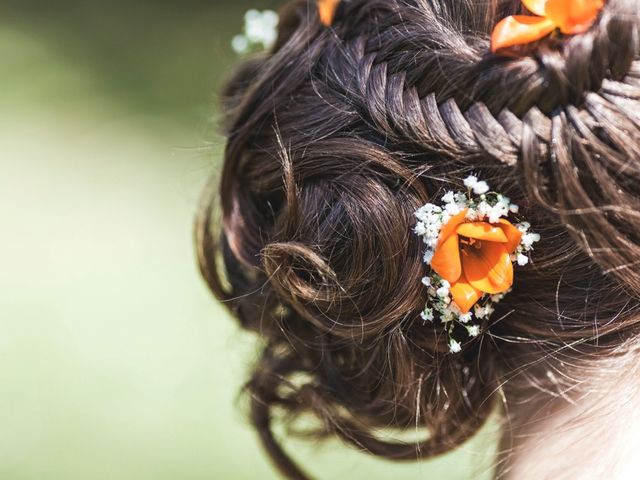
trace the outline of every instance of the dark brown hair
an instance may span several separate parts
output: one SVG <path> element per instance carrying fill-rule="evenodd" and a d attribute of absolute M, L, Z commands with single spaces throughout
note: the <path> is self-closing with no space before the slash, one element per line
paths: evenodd
<path fill-rule="evenodd" d="M 496 407 L 499 392 L 505 408 L 546 390 L 550 370 L 555 383 L 572 383 L 571 369 L 607 353 L 637 332 L 640 286 L 640 65 L 638 58 L 639 1 L 609 0 L 594 26 L 585 34 L 564 38 L 553 36 L 529 47 L 514 59 L 489 54 L 489 32 L 500 18 L 521 11 L 520 0 L 343 0 L 331 29 L 319 24 L 314 2 L 292 1 L 282 10 L 278 42 L 271 53 L 240 65 L 224 93 L 227 143 L 218 193 L 207 192 L 197 226 L 197 245 L 202 272 L 217 297 L 235 314 L 242 327 L 259 333 L 265 344 L 247 387 L 251 400 L 251 418 L 267 450 L 284 475 L 293 479 L 308 478 L 274 440 L 271 428 L 273 415 L 283 413 L 292 421 L 309 412 L 318 420 L 312 432 L 317 436 L 334 435 L 372 454 L 399 460 L 426 458 L 451 450 L 476 433 Z M 415 209 L 455 187 L 472 172 L 520 205 L 520 213 L 542 236 L 529 266 L 517 270 L 513 291 L 503 300 L 481 336 L 464 344 L 461 354 L 450 354 L 440 323 L 426 324 L 419 317 L 426 300 L 421 239 L 412 233 Z M 397 443 L 379 433 L 383 428 L 409 429 L 420 425 L 429 433 L 422 442 Z"/>

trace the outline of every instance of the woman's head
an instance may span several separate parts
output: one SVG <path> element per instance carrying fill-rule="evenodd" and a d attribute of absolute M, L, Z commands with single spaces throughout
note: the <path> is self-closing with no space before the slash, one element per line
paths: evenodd
<path fill-rule="evenodd" d="M 496 406 L 499 392 L 507 403 L 544 391 L 548 381 L 572 383 L 571 366 L 608 354 L 635 333 L 640 293 L 640 110 L 639 9 L 636 0 L 609 0 L 592 28 L 579 36 L 546 38 L 511 57 L 490 54 L 490 31 L 501 18 L 521 11 L 520 0 L 342 0 L 330 29 L 319 22 L 314 1 L 296 0 L 282 9 L 278 40 L 272 52 L 241 65 L 223 95 L 228 140 L 218 194 L 207 196 L 198 227 L 197 241 L 202 270 L 213 291 L 230 308 L 243 327 L 260 333 L 265 345 L 247 387 L 252 396 L 252 419 L 275 462 L 293 479 L 303 475 L 272 438 L 270 424 L 273 413 L 283 412 L 293 419 L 310 412 L 317 418 L 316 435 L 333 434 L 371 453 L 394 459 L 426 458 L 453 449 L 476 432 Z M 541 235 L 529 266 L 517 270 L 513 290 L 504 298 L 478 338 L 465 342 L 461 353 L 451 354 L 439 322 L 426 323 L 420 318 L 427 296 L 421 280 L 427 273 L 421 238 L 412 233 L 416 209 L 460 185 L 472 173 L 520 205 L 520 213 Z M 385 427 L 405 429 L 425 426 L 425 439 L 417 443 L 395 443 L 378 432 Z M 222 223 L 212 215 L 214 204 L 220 204 Z M 562 368 L 563 375 L 544 374 Z"/>

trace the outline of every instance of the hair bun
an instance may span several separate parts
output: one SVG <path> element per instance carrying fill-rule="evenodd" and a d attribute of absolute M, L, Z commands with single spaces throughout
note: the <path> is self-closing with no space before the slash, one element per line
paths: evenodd
<path fill-rule="evenodd" d="M 640 291 L 640 215 L 640 66 L 638 58 L 639 1 L 609 0 L 598 23 L 588 32 L 554 45 L 552 40 L 524 58 L 506 59 L 488 55 L 487 31 L 519 2 L 439 0 L 349 0 L 332 28 L 321 28 L 316 15 L 306 16 L 309 2 L 297 0 L 283 14 L 281 39 L 273 52 L 238 72 L 229 89 L 227 143 L 218 197 L 207 195 L 197 231 L 200 266 L 213 291 L 246 328 L 260 334 L 264 346 L 247 387 L 252 397 L 252 419 L 270 455 L 287 477 L 307 478 L 278 445 L 270 429 L 273 413 L 283 411 L 293 420 L 309 412 L 319 420 L 311 432 L 319 438 L 332 434 L 373 454 L 394 459 L 425 459 L 459 446 L 482 426 L 493 410 L 498 393 L 508 409 L 537 389 L 546 394 L 567 387 L 590 353 L 615 348 L 623 334 L 637 334 Z M 458 190 L 472 173 L 520 206 L 520 213 L 542 237 L 532 255 L 532 264 L 516 276 L 512 291 L 496 307 L 481 336 L 469 340 L 458 355 L 451 355 L 443 325 L 421 319 L 428 295 L 421 281 L 426 274 L 422 241 L 413 231 L 416 209 L 451 190 Z M 424 439 L 402 443 L 379 434 L 384 429 L 414 430 L 421 426 L 429 433 Z M 220 230 L 211 214 L 219 199 L 223 222 Z M 552 379 L 544 374 L 557 368 L 564 373 Z"/>

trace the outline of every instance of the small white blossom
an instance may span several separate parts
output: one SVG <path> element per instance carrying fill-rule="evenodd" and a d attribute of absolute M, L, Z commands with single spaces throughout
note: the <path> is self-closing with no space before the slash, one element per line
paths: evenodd
<path fill-rule="evenodd" d="M 447 308 L 449 308 L 454 316 L 458 317 L 463 314 L 462 313 L 461 311 L 455 303 L 453 303 Z"/>
<path fill-rule="evenodd" d="M 506 292 L 504 293 L 494 294 L 490 296 L 491 301 L 494 303 L 499 303 L 504 297 Z"/>
<path fill-rule="evenodd" d="M 509 207 L 509 211 L 512 213 L 517 214 L 519 211 L 519 206 L 515 204 L 510 204 Z"/>
<path fill-rule="evenodd" d="M 453 321 L 455 317 L 452 311 L 448 308 L 445 308 L 440 311 L 441 315 L 441 320 L 443 323 L 447 323 Z"/>
<path fill-rule="evenodd" d="M 522 222 L 516 225 L 516 227 L 523 233 L 527 233 L 527 232 L 531 227 L 531 225 L 527 222 Z"/>
<path fill-rule="evenodd" d="M 421 281 L 424 286 L 429 287 L 432 285 L 431 279 L 428 277 L 426 276 L 422 278 Z"/>
<path fill-rule="evenodd" d="M 467 323 L 471 321 L 472 319 L 472 313 L 470 312 L 466 312 L 468 313 L 461 314 L 458 319 L 461 323 Z"/>
<path fill-rule="evenodd" d="M 415 233 L 420 236 L 426 235 L 427 231 L 427 226 L 422 222 L 417 222 L 414 228 L 414 233 Z"/>
<path fill-rule="evenodd" d="M 484 181 L 478 181 L 473 188 L 474 193 L 478 195 L 481 195 L 486 193 L 489 191 L 489 187 L 487 183 Z"/>
<path fill-rule="evenodd" d="M 474 312 L 476 317 L 480 319 L 483 319 L 488 317 L 493 313 L 494 309 L 490 304 L 488 304 L 484 306 L 476 305 L 474 308 Z"/>
<path fill-rule="evenodd" d="M 500 219 L 503 215 L 504 213 L 502 208 L 499 204 L 490 208 L 488 215 L 488 219 L 490 223 L 498 223 Z"/>
<path fill-rule="evenodd" d="M 471 325 L 466 327 L 469 336 L 473 337 L 477 337 L 480 333 L 480 327 L 477 325 Z"/>
<path fill-rule="evenodd" d="M 457 353 L 461 352 L 461 344 L 454 339 L 450 339 L 449 342 L 449 348 L 451 353 Z"/>
<path fill-rule="evenodd" d="M 277 26 L 279 22 L 278 14 L 271 10 L 265 10 L 261 12 L 254 9 L 247 11 L 244 17 L 244 25 L 243 34 L 237 35 L 232 39 L 232 47 L 235 52 L 239 54 L 243 54 L 247 53 L 254 47 L 265 49 L 271 48 L 277 39 Z"/>
<path fill-rule="evenodd" d="M 479 217 L 481 219 L 487 216 L 491 213 L 492 209 L 492 206 L 488 203 L 485 201 L 481 201 L 477 207 L 478 218 Z"/>
<path fill-rule="evenodd" d="M 535 233 L 530 233 L 528 232 L 522 235 L 521 243 L 525 250 L 530 250 L 535 242 L 538 242 L 541 238 L 539 234 Z"/>
<path fill-rule="evenodd" d="M 461 192 L 459 192 L 455 194 L 455 199 L 456 203 L 463 205 L 465 205 L 467 204 L 469 200 L 466 194 Z"/>
<path fill-rule="evenodd" d="M 245 21 L 245 34 L 251 43 L 261 43 L 266 48 L 270 48 L 276 40 L 277 35 L 276 28 L 278 24 L 278 14 L 271 10 L 265 10 L 261 12 L 257 10 L 253 9 L 246 12 L 244 19 Z"/>
<path fill-rule="evenodd" d="M 472 189 L 477 185 L 478 181 L 477 177 L 473 175 L 469 175 L 468 177 L 464 179 L 463 183 L 467 188 Z"/>
<path fill-rule="evenodd" d="M 438 288 L 436 292 L 437 295 L 442 298 L 448 297 L 450 291 L 448 287 L 443 286 L 439 288 Z"/>
<path fill-rule="evenodd" d="M 448 215 L 453 216 L 457 215 L 462 210 L 461 208 L 458 204 L 454 203 L 447 203 L 445 207 L 445 211 Z"/>
<path fill-rule="evenodd" d="M 437 245 L 438 241 L 438 238 L 436 237 L 432 237 L 426 236 L 423 238 L 423 242 L 431 249 L 435 249 Z"/>
<path fill-rule="evenodd" d="M 238 34 L 233 37 L 231 44 L 231 46 L 234 52 L 241 55 L 248 53 L 250 46 L 249 40 L 246 36 L 242 34 Z"/>
<path fill-rule="evenodd" d="M 426 224 L 425 234 L 429 236 L 429 237 L 436 238 L 439 236 L 440 228 L 441 230 L 441 225 L 432 223 L 431 223 L 427 225 Z"/>
<path fill-rule="evenodd" d="M 442 201 L 445 203 L 454 203 L 455 201 L 455 195 L 453 191 L 449 191 L 442 197 Z"/>
<path fill-rule="evenodd" d="M 470 221 L 473 221 L 480 220 L 480 218 L 478 218 L 478 214 L 476 210 L 469 208 L 466 213 L 465 218 Z"/>
<path fill-rule="evenodd" d="M 433 311 L 431 308 L 425 308 L 421 314 L 421 318 L 426 322 L 431 322 L 434 320 L 434 316 Z"/>
<path fill-rule="evenodd" d="M 529 262 L 529 257 L 523 254 L 518 254 L 516 258 L 516 260 L 519 266 L 524 266 L 528 264 Z"/>

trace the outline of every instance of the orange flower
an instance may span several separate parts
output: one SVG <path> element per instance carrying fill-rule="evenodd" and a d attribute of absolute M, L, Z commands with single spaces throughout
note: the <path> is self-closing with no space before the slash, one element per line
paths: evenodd
<path fill-rule="evenodd" d="M 431 264 L 432 269 L 451 284 L 450 291 L 454 302 L 463 313 L 469 312 L 473 306 L 485 294 L 497 294 L 505 292 L 511 288 L 513 281 L 513 265 L 510 257 L 516 250 L 522 238 L 522 232 L 506 219 L 500 219 L 498 223 L 476 222 L 466 221 L 466 208 L 448 221 L 441 231 Z"/>
<path fill-rule="evenodd" d="M 604 0 L 521 0 L 526 8 L 537 16 L 516 15 L 507 17 L 498 23 L 493 31 L 491 41 L 491 49 L 493 53 L 512 46 L 527 44 L 541 39 L 548 35 L 557 28 L 564 34 L 578 34 L 587 31 L 595 21 L 604 4 Z"/>
<path fill-rule="evenodd" d="M 335 15 L 336 10 L 341 0 L 317 0 L 317 6 L 320 18 L 321 23 L 326 26 L 331 26 Z"/>

